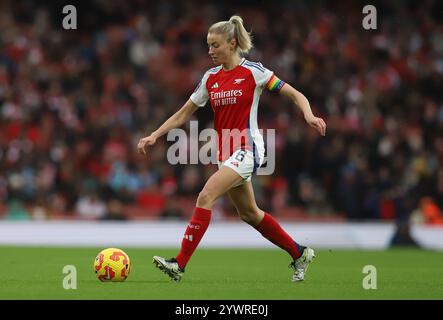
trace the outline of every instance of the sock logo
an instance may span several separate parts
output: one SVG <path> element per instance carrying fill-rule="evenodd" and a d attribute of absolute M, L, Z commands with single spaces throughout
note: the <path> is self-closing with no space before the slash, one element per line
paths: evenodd
<path fill-rule="evenodd" d="M 196 225 L 196 224 L 189 223 L 188 226 L 191 230 L 192 229 L 199 230 L 200 229 L 200 225 Z"/>
<path fill-rule="evenodd" d="M 193 240 L 193 235 L 190 235 L 186 234 L 185 233 L 184 238 L 190 241 L 191 243 Z"/>

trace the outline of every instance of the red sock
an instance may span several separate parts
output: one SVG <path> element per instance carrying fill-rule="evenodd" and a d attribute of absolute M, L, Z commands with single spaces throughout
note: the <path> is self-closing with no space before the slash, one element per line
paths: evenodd
<path fill-rule="evenodd" d="M 276 220 L 269 214 L 265 213 L 263 220 L 255 227 L 264 237 L 273 243 L 289 253 L 294 260 L 298 259 L 302 255 L 302 250 L 301 246 L 294 241 L 282 228 Z"/>
<path fill-rule="evenodd" d="M 211 210 L 196 207 L 193 215 L 191 219 L 185 232 L 184 238 L 183 238 L 180 251 L 176 258 L 177 261 L 180 268 L 184 269 L 203 236 L 208 227 L 211 217 Z"/>

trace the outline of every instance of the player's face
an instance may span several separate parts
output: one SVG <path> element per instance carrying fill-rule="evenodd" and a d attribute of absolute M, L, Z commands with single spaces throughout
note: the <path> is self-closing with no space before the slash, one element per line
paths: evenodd
<path fill-rule="evenodd" d="M 230 59 L 235 52 L 235 40 L 228 41 L 226 35 L 222 34 L 214 33 L 208 33 L 207 39 L 208 47 L 208 53 L 211 58 L 215 64 L 223 64 L 230 60 Z"/>

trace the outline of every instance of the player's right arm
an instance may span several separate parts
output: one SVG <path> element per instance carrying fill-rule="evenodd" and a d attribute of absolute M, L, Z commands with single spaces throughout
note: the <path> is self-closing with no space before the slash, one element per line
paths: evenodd
<path fill-rule="evenodd" d="M 155 144 L 156 140 L 163 135 L 175 128 L 181 127 L 191 116 L 198 108 L 198 107 L 190 98 L 179 110 L 168 119 L 155 131 L 150 134 L 150 135 L 139 140 L 138 147 L 138 153 L 146 155 L 146 151 L 145 147 Z"/>
<path fill-rule="evenodd" d="M 204 106 L 208 100 L 208 93 L 206 87 L 206 82 L 213 68 L 209 70 L 204 74 L 203 78 L 197 86 L 192 94 L 188 100 L 183 106 L 180 110 L 179 110 L 167 120 L 155 131 L 148 136 L 141 139 L 138 144 L 138 149 L 139 153 L 146 155 L 145 147 L 149 146 L 154 144 L 158 138 L 170 131 L 172 129 L 177 128 L 183 125 L 198 108 Z"/>

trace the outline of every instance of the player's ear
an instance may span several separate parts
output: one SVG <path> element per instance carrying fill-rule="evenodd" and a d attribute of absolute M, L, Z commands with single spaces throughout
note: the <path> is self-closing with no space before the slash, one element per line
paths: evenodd
<path fill-rule="evenodd" d="M 234 51 L 235 51 L 237 43 L 237 40 L 234 38 L 233 37 L 230 41 L 230 48 Z"/>

